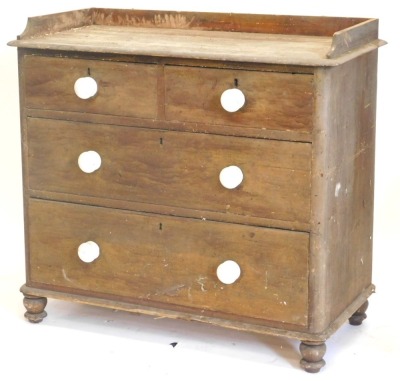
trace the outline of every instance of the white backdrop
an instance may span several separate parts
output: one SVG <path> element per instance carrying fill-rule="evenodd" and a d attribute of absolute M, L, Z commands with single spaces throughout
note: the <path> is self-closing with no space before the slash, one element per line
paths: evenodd
<path fill-rule="evenodd" d="M 292 376 L 299 380 L 311 377 L 297 370 L 297 343 L 290 340 L 267 338 L 181 322 L 155 322 L 151 319 L 53 301 L 48 304 L 49 317 L 42 325 L 34 326 L 25 323 L 22 316 L 24 311 L 18 289 L 24 280 L 23 226 L 19 134 L 18 85 L 16 49 L 6 46 L 7 42 L 16 38 L 25 28 L 27 17 L 88 7 L 156 9 L 198 11 L 372 17 L 380 18 L 380 37 L 390 43 L 379 50 L 378 100 L 374 251 L 374 281 L 377 286 L 377 294 L 372 297 L 368 321 L 358 331 L 345 327 L 328 342 L 327 367 L 316 377 L 323 378 L 378 376 L 383 369 L 395 372 L 400 353 L 399 348 L 400 336 L 394 310 L 399 288 L 396 278 L 400 252 L 399 238 L 400 222 L 400 123 L 398 119 L 398 109 L 400 82 L 398 71 L 400 55 L 400 34 L 393 0 L 335 1 L 306 0 L 264 1 L 248 0 L 244 2 L 205 0 L 200 2 L 174 1 L 71 0 L 67 2 L 14 0 L 5 6 L 0 29 L 0 240 L 0 379 L 14 380 L 29 376 L 30 380 L 71 379 L 75 374 L 80 381 L 84 377 L 101 379 L 112 378 L 116 379 L 151 378 L 182 380 L 210 377 L 265 379 L 272 376 L 281 379 Z M 167 345 L 169 341 L 181 341 L 173 350 Z M 12 376 L 5 377 L 6 372 L 11 372 Z"/>

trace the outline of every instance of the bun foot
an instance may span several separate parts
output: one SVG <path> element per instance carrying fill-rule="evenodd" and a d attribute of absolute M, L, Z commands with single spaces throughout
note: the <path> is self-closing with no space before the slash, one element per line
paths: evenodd
<path fill-rule="evenodd" d="M 48 315 L 44 309 L 47 303 L 47 298 L 43 297 L 39 297 L 27 295 L 24 295 L 23 303 L 27 311 L 24 315 L 28 320 L 29 322 L 34 323 L 39 323 Z"/>
<path fill-rule="evenodd" d="M 305 371 L 309 373 L 318 373 L 325 364 L 323 357 L 326 351 L 326 347 L 325 342 L 315 342 L 303 341 L 300 345 L 300 350 L 302 357 L 300 364 Z"/>
<path fill-rule="evenodd" d="M 365 313 L 367 309 L 369 304 L 367 300 L 349 319 L 349 321 L 350 325 L 357 326 L 361 325 L 364 320 L 366 319 L 367 315 L 366 313 Z"/>

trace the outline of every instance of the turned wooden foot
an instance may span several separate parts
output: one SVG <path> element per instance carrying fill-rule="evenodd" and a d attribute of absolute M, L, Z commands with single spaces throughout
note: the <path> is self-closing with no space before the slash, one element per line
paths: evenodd
<path fill-rule="evenodd" d="M 47 315 L 44 309 L 47 303 L 47 298 L 28 295 L 24 294 L 23 303 L 27 311 L 24 315 L 31 323 L 40 323 Z"/>
<path fill-rule="evenodd" d="M 367 314 L 365 313 L 367 309 L 369 304 L 367 300 L 349 319 L 349 323 L 352 325 L 357 326 L 362 324 L 363 320 L 365 320 L 367 316 Z"/>
<path fill-rule="evenodd" d="M 300 364 L 303 369 L 307 372 L 312 373 L 318 373 L 325 364 L 323 357 L 326 351 L 326 347 L 325 342 L 313 342 L 303 341 L 300 345 L 300 350 L 302 357 Z"/>

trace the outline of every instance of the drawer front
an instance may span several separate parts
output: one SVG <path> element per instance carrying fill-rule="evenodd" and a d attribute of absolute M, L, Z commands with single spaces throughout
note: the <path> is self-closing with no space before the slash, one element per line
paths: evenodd
<path fill-rule="evenodd" d="M 208 210 L 221 213 L 221 219 L 225 213 L 284 221 L 309 222 L 310 206 L 310 173 L 311 151 L 310 144 L 187 133 L 67 122 L 55 120 L 28 118 L 29 189 L 75 194 L 186 208 L 193 210 Z M 242 183 L 235 189 L 226 189 L 219 180 L 222 168 L 238 166 L 244 175 Z M 93 173 L 85 173 L 77 166 L 80 153 L 95 150 L 101 157 L 101 167 Z"/>
<path fill-rule="evenodd" d="M 80 112 L 148 118 L 155 118 L 157 111 L 157 67 L 153 65 L 123 63 L 76 59 L 68 59 L 48 57 L 30 56 L 25 56 L 23 61 L 24 79 L 26 96 L 25 103 L 27 108 Z M 84 78 L 89 76 L 97 82 L 97 94 L 89 99 L 80 99 L 75 92 L 75 82 L 80 78 Z"/>
<path fill-rule="evenodd" d="M 266 129 L 289 130 L 304 132 L 311 132 L 313 117 L 313 76 L 304 74 L 278 73 L 200 68 L 166 67 L 165 72 L 166 94 L 166 119 L 171 120 L 229 125 L 233 126 L 238 125 Z M 243 92 L 245 99 L 244 107 L 235 112 L 228 112 L 221 105 L 220 97 L 224 91 L 236 87 Z"/>
<path fill-rule="evenodd" d="M 178 310 L 180 306 L 198 309 L 202 313 L 218 312 L 224 314 L 289 323 L 303 326 L 307 324 L 308 299 L 308 234 L 240 225 L 154 215 L 137 214 L 125 211 L 30 199 L 29 206 L 30 283 L 63 290 L 69 288 L 77 291 L 128 298 L 131 302 L 137 301 L 155 305 L 160 302 Z M 240 277 L 230 285 L 221 282 L 216 273 L 218 266 L 227 260 L 235 261 L 240 266 Z M 99 256 L 92 262 L 83 262 L 77 254 L 81 243 L 95 242 L 99 249 Z"/>

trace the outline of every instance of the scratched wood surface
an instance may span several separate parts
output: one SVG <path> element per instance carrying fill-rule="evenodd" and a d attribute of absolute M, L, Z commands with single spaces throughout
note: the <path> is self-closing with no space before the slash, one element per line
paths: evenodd
<path fill-rule="evenodd" d="M 46 34 L 60 32 L 64 30 L 75 29 L 86 25 L 123 26 L 157 28 L 188 29 L 194 30 L 281 34 L 293 35 L 330 36 L 341 30 L 357 27 L 361 24 L 370 20 L 365 18 L 343 17 L 300 16 L 282 15 L 225 13 L 168 11 L 156 10 L 123 9 L 91 8 L 33 17 L 29 18 L 25 31 L 19 36 L 19 40 L 27 39 Z"/>
<path fill-rule="evenodd" d="M 194 307 L 202 314 L 217 311 L 237 316 L 276 321 L 299 325 L 306 325 L 308 312 L 308 234 L 237 225 L 153 215 L 142 215 L 110 209 L 34 200 L 29 201 L 29 231 L 30 257 L 29 283 L 33 286 L 42 284 L 55 290 L 62 289 L 96 292 L 118 297 L 123 296 L 139 302 L 164 303 L 175 309 L 179 306 Z M 236 261 L 241 268 L 241 277 L 233 285 L 225 285 L 218 280 L 216 273 L 218 265 L 228 259 Z M 100 257 L 92 263 L 84 263 L 78 258 L 77 251 L 79 244 L 91 240 L 100 245 Z"/>
<path fill-rule="evenodd" d="M 174 56 L 183 58 L 212 59 L 227 61 L 238 61 L 331 66 L 343 62 L 353 57 L 375 49 L 383 43 L 377 37 L 378 24 L 376 19 L 355 18 L 233 14 L 106 9 L 95 8 L 30 18 L 25 31 L 16 41 L 11 41 L 10 45 L 19 47 L 71 51 L 89 51 L 103 53 L 146 55 L 164 57 Z"/>
<path fill-rule="evenodd" d="M 263 35 L 260 34 L 200 31 L 173 29 L 163 29 L 91 25 L 50 35 L 36 37 L 32 39 L 18 41 L 18 46 L 39 49 L 51 49 L 69 51 L 83 50 L 89 52 L 110 52 L 120 54 L 145 55 L 164 57 L 175 57 L 213 60 L 281 63 L 288 64 L 295 62 L 299 64 L 322 63 L 329 64 L 326 53 L 331 49 L 331 37 L 299 36 Z"/>
<path fill-rule="evenodd" d="M 133 201 L 142 203 L 183 207 L 197 211 L 201 210 L 218 212 L 220 216 L 213 216 L 223 221 L 226 215 L 250 216 L 269 219 L 273 226 L 273 220 L 284 221 L 286 228 L 294 228 L 293 223 L 302 223 L 304 228 L 309 223 L 310 203 L 310 181 L 311 145 L 307 143 L 284 142 L 168 131 L 78 123 L 47 119 L 29 118 L 27 131 L 29 189 Z M 220 184 L 219 174 L 222 169 L 231 165 L 239 166 L 244 174 L 243 183 L 236 189 L 226 189 Z M 83 173 L 78 166 L 78 155 L 89 150 L 95 150 L 102 157 L 102 164 L 99 170 L 91 174 Z"/>
<path fill-rule="evenodd" d="M 81 51 L 103 53 L 139 55 L 146 55 L 158 57 L 172 57 L 192 59 L 263 63 L 291 65 L 334 66 L 366 52 L 376 49 L 384 43 L 372 38 L 361 39 L 357 50 L 349 51 L 347 46 L 340 39 L 340 48 L 332 49 L 332 37 L 317 36 L 265 34 L 257 34 L 237 32 L 233 34 L 229 32 L 170 29 L 106 26 L 91 25 L 72 30 L 63 31 L 55 34 L 35 37 L 34 39 L 19 40 L 11 44 L 23 48 L 60 50 L 65 51 Z M 326 56 L 331 53 L 332 59 Z"/>
<path fill-rule="evenodd" d="M 189 29 L 195 30 L 264 33 L 291 35 L 331 36 L 337 31 L 351 27 L 368 20 L 364 18 L 344 17 L 327 17 L 253 14 L 196 12 L 162 11 L 92 8 L 90 11 L 93 25 L 128 26 L 158 28 Z M 84 18 L 86 11 L 82 10 Z"/>

